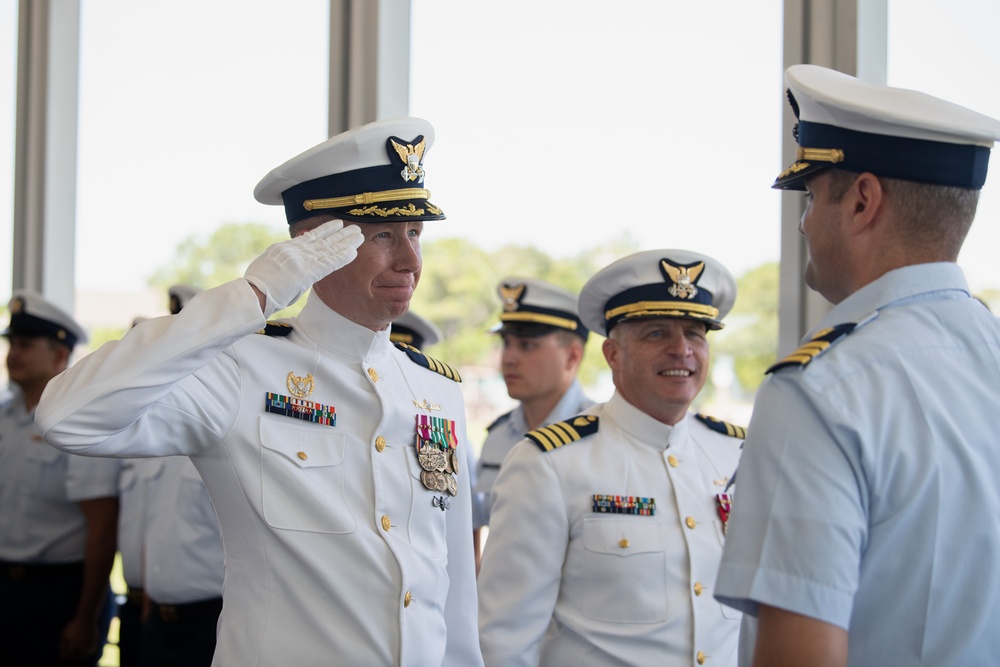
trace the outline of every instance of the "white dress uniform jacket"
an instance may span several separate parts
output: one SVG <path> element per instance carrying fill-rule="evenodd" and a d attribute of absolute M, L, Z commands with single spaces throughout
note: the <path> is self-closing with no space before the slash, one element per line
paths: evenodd
<path fill-rule="evenodd" d="M 78 562 L 84 560 L 87 524 L 78 503 L 82 501 L 117 496 L 119 462 L 81 458 L 61 452 L 45 443 L 33 419 L 34 411 L 26 411 L 22 395 L 17 390 L 0 408 L 0 560 L 16 563 L 58 564 Z"/>
<path fill-rule="evenodd" d="M 478 528 L 490 523 L 491 494 L 503 460 L 516 444 L 523 440 L 528 429 L 524 415 L 523 406 L 519 404 L 516 408 L 496 419 L 489 427 L 476 467 L 475 486 L 473 487 L 474 503 L 481 505 L 474 508 L 474 527 Z M 579 414 L 595 403 L 585 395 L 579 380 L 574 380 L 552 411 L 542 423 L 547 424 L 562 421 Z"/>
<path fill-rule="evenodd" d="M 47 439 L 65 450 L 100 456 L 189 455 L 200 472 L 218 514 L 226 556 L 224 601 L 215 665 L 366 665 L 481 665 L 475 622 L 476 599 L 468 481 L 458 474 L 458 493 L 446 511 L 431 503 L 438 495 L 422 486 L 414 444 L 416 414 L 455 419 L 460 446 L 467 442 L 461 394 L 456 383 L 415 363 L 388 341 L 389 331 L 373 332 L 342 317 L 311 297 L 286 338 L 252 334 L 265 326 L 257 298 L 244 280 L 239 279 L 199 294 L 178 315 L 145 321 L 130 331 L 121 342 L 109 343 L 50 383 L 39 407 L 38 420 Z M 314 423 L 264 411 L 268 391 L 288 396 L 291 376 L 312 379 L 313 392 L 306 399 L 335 409 L 336 426 Z M 429 414 L 415 404 L 424 401 L 441 409 Z"/>
<path fill-rule="evenodd" d="M 671 428 L 640 411 L 615 393 L 609 402 L 587 410 L 598 418 L 598 431 L 546 453 L 531 440 L 518 444 L 505 461 L 494 490 L 493 519 L 480 574 L 480 635 L 487 666 L 522 666 L 697 665 L 735 666 L 740 614 L 724 608 L 711 597 L 724 536 L 715 501 L 738 464 L 741 441 L 711 430 L 690 415 Z M 653 499 L 656 511 L 650 515 L 595 512 L 594 494 Z"/>
<path fill-rule="evenodd" d="M 204 484 L 195 466 L 188 457 L 165 457 L 155 460 L 161 467 L 152 497 L 145 543 L 145 592 L 155 602 L 161 604 L 184 604 L 222 597 L 224 560 L 218 520 Z"/>

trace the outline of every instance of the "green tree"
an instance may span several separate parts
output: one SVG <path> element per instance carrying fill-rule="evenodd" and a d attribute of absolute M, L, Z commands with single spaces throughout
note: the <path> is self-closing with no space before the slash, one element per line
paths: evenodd
<path fill-rule="evenodd" d="M 162 288 L 165 292 L 172 284 L 185 283 L 204 288 L 213 287 L 243 275 L 250 261 L 262 253 L 269 245 L 287 238 L 287 232 L 262 223 L 245 222 L 241 223 L 226 223 L 218 227 L 207 237 L 193 235 L 182 241 L 177 247 L 174 260 L 170 265 L 158 268 L 147 281 L 152 286 Z"/>
<path fill-rule="evenodd" d="M 737 297 L 734 307 L 726 319 L 726 326 L 714 343 L 714 354 L 732 356 L 734 373 L 742 389 L 752 395 L 763 380 L 765 370 L 776 360 L 778 335 L 778 306 L 779 266 L 776 261 L 750 270 L 737 279 Z"/>

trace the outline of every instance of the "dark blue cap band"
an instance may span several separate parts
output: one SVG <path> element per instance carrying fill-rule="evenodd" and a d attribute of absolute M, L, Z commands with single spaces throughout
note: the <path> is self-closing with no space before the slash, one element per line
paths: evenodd
<path fill-rule="evenodd" d="M 16 335 L 31 337 L 48 337 L 73 349 L 78 341 L 77 337 L 67 328 L 45 319 L 21 312 L 12 314 L 8 328 L 3 332 L 3 336 Z"/>
<path fill-rule="evenodd" d="M 841 128 L 830 125 L 800 121 L 798 125 L 798 143 L 802 148 L 837 149 L 843 151 L 844 158 L 842 162 L 832 163 L 802 159 L 818 167 L 825 167 L 857 172 L 870 172 L 879 176 L 917 182 L 973 189 L 981 189 L 986 179 L 990 147 L 950 143 L 869 133 Z"/>

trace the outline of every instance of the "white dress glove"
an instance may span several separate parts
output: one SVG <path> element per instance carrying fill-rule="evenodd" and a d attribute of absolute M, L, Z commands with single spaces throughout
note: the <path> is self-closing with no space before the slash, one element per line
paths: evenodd
<path fill-rule="evenodd" d="M 329 220 L 315 229 L 288 240 L 271 245 L 247 267 L 244 278 L 266 295 L 265 318 L 293 303 L 316 282 L 353 261 L 357 255 L 357 249 L 365 239 L 358 225 L 345 226 L 342 220 Z"/>

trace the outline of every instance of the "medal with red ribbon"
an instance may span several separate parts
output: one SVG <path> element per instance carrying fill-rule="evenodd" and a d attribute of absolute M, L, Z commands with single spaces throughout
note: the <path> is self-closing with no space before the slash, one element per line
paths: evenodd
<path fill-rule="evenodd" d="M 724 535 L 727 529 L 728 521 L 732 510 L 733 494 L 723 493 L 721 494 L 716 494 L 716 499 L 719 516 L 722 522 Z"/>

